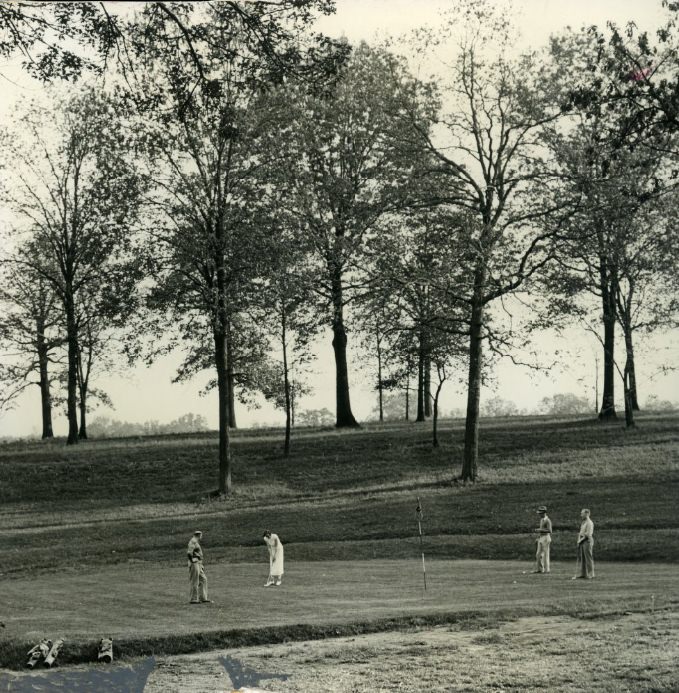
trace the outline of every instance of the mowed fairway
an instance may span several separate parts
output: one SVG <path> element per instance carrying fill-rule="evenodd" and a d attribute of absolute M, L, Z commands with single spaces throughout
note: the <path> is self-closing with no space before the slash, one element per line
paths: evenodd
<path fill-rule="evenodd" d="M 598 563 L 596 580 L 570 580 L 573 564 L 554 563 L 551 575 L 530 575 L 531 564 L 505 561 L 436 560 L 429 563 L 427 592 L 423 590 L 420 564 L 415 556 L 412 561 L 336 561 L 290 564 L 281 588 L 263 588 L 267 572 L 265 564 L 220 564 L 207 566 L 212 604 L 188 605 L 186 571 L 172 566 L 116 566 L 103 571 L 89 571 L 3 583 L 3 600 L 7 633 L 30 639 L 60 635 L 72 640 L 93 640 L 105 635 L 120 639 L 189 635 L 201 632 L 259 629 L 296 625 L 326 626 L 348 624 L 363 625 L 375 620 L 420 616 L 449 615 L 451 622 L 487 614 L 503 616 L 561 613 L 590 616 L 633 609 L 648 611 L 679 605 L 679 565 Z M 232 643 L 243 641 L 234 635 Z"/>
<path fill-rule="evenodd" d="M 0 540 L 3 548 L 0 665 L 19 669 L 28 646 L 43 636 L 67 638 L 63 663 L 89 660 L 94 641 L 106 634 L 115 638 L 118 657 L 187 653 L 213 649 L 450 624 L 511 621 L 518 618 L 576 618 L 584 624 L 629 613 L 669 615 L 679 609 L 679 415 L 641 415 L 636 430 L 626 432 L 622 423 L 534 418 L 483 421 L 479 482 L 470 488 L 456 485 L 464 429 L 461 421 L 443 422 L 441 449 L 431 449 L 429 428 L 403 424 L 367 427 L 354 432 L 304 431 L 295 435 L 292 458 L 283 460 L 279 433 L 234 432 L 234 495 L 227 501 L 210 501 L 216 478 L 216 439 L 213 435 L 87 442 L 71 449 L 60 443 L 13 443 L 0 446 Z M 193 530 L 202 529 L 212 605 L 189 606 L 184 548 Z M 579 509 L 590 506 L 595 524 L 596 580 L 572 582 Z M 554 524 L 552 576 L 531 576 L 537 504 L 547 503 Z M 287 547 L 284 587 L 264 589 L 268 561 L 260 535 L 267 526 L 279 534 Z M 415 509 L 417 495 L 423 501 L 428 590 L 424 594 Z"/>

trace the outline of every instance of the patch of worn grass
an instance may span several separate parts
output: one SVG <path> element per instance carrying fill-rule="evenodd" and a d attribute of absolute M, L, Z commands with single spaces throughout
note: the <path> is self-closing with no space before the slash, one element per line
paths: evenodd
<path fill-rule="evenodd" d="M 495 639 L 473 628 L 461 630 L 456 623 L 443 627 L 423 627 L 415 631 L 378 632 L 324 641 L 312 641 L 228 650 L 228 655 L 255 670 L 276 671 L 288 675 L 286 682 L 276 682 L 276 690 L 307 693 L 364 692 L 386 690 L 475 692 L 480 691 L 500 691 L 566 693 L 585 691 L 596 693 L 648 693 L 652 691 L 670 693 L 678 690 L 679 674 L 674 665 L 679 642 L 679 612 L 667 611 L 651 626 L 654 640 L 634 641 L 634 633 L 647 627 L 644 615 L 637 614 L 609 617 L 594 624 L 568 617 L 540 616 L 507 621 L 499 626 Z M 184 679 L 197 669 L 207 669 L 217 652 L 199 656 L 166 658 L 161 661 Z M 146 693 L 164 693 L 170 681 L 161 665 L 149 678 Z M 634 643 L 632 650 L 620 645 L 629 641 Z"/>

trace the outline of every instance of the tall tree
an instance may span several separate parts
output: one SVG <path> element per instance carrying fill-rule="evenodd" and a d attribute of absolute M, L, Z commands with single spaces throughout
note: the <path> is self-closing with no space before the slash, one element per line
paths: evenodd
<path fill-rule="evenodd" d="M 188 355 L 181 370 L 190 372 L 209 363 L 216 372 L 219 420 L 219 494 L 229 494 L 232 488 L 229 426 L 233 387 L 229 387 L 234 340 L 233 327 L 240 290 L 256 278 L 261 236 L 257 222 L 259 183 L 254 159 L 257 127 L 256 110 L 247 106 L 240 94 L 238 106 L 226 99 L 212 99 L 202 104 L 196 97 L 178 122 L 164 124 L 162 132 L 154 133 L 152 146 L 155 159 L 151 175 L 157 188 L 155 224 L 149 230 L 153 243 L 148 246 L 155 285 L 150 293 L 150 305 L 160 318 L 157 331 L 163 336 L 162 349 L 168 349 L 167 325 L 173 326 Z M 211 341 L 211 356 L 208 363 L 204 357 L 207 340 Z"/>
<path fill-rule="evenodd" d="M 373 234 L 380 219 L 399 204 L 409 165 L 393 145 L 396 133 L 393 113 L 406 95 L 399 91 L 400 66 L 386 53 L 375 51 L 362 43 L 342 68 L 338 77 L 317 94 L 302 93 L 294 86 L 281 92 L 281 117 L 285 123 L 275 140 L 284 141 L 285 161 L 279 183 L 287 193 L 285 203 L 290 213 L 296 214 L 313 250 L 317 275 L 315 291 L 328 308 L 336 370 L 336 427 L 349 427 L 358 425 L 351 408 L 347 350 L 346 307 L 353 301 L 360 286 L 355 283 L 357 266 L 363 256 L 367 239 Z"/>
<path fill-rule="evenodd" d="M 550 260 L 549 240 L 557 230 L 558 223 L 548 230 L 536 224 L 539 220 L 557 213 L 557 209 L 543 204 L 542 192 L 550 185 L 551 178 L 547 163 L 541 155 L 541 136 L 544 126 L 560 115 L 558 105 L 554 105 L 548 93 L 550 86 L 540 75 L 541 63 L 536 55 L 528 55 L 516 60 L 509 57 L 512 33 L 505 17 L 488 4 L 466 3 L 468 24 L 455 61 L 439 85 L 423 85 L 419 91 L 430 104 L 428 127 L 421 127 L 413 120 L 407 132 L 416 148 L 423 146 L 429 151 L 430 162 L 419 174 L 432 186 L 422 204 L 450 205 L 466 214 L 465 228 L 451 228 L 451 241 L 466 251 L 468 270 L 463 276 L 451 278 L 448 295 L 451 302 L 464 305 L 469 312 L 467 409 L 461 479 L 474 482 L 477 475 L 479 428 L 479 407 L 483 366 L 483 343 L 490 337 L 488 317 L 492 303 L 501 297 L 516 291 Z M 451 18 L 447 30 L 452 31 L 456 22 Z"/>
<path fill-rule="evenodd" d="M 633 411 L 639 410 L 638 384 L 635 363 L 635 335 L 647 335 L 659 330 L 676 327 L 679 322 L 679 298 L 676 281 L 679 259 L 679 240 L 675 218 L 676 194 L 653 197 L 649 197 L 634 214 L 629 214 L 620 229 L 619 278 L 616 295 L 617 315 L 623 335 L 626 354 L 625 371 L 631 407 Z"/>
<path fill-rule="evenodd" d="M 111 407 L 112 403 L 106 392 L 91 385 L 98 374 L 115 371 L 119 355 L 123 354 L 129 337 L 130 325 L 139 308 L 139 297 L 138 286 L 144 277 L 140 262 L 141 254 L 134 253 L 124 259 L 119 255 L 118 259 L 110 261 L 107 268 L 107 282 L 99 284 L 91 283 L 78 292 L 76 307 L 76 321 L 78 337 L 77 374 L 79 417 L 78 437 L 87 440 L 87 415 L 93 400 Z"/>
<path fill-rule="evenodd" d="M 147 143 L 153 159 L 153 177 L 157 192 L 158 224 L 149 230 L 155 240 L 150 258 L 157 284 L 151 302 L 171 319 L 191 353 L 201 356 L 192 346 L 192 335 L 210 335 L 213 349 L 211 363 L 216 372 L 219 414 L 219 494 L 229 494 L 232 486 L 229 429 L 232 389 L 229 385 L 231 373 L 237 374 L 228 349 L 246 341 L 233 332 L 246 297 L 256 290 L 256 279 L 262 276 L 266 258 L 265 171 L 276 151 L 261 146 L 269 117 L 265 102 L 266 90 L 286 74 L 308 73 L 316 69 L 326 54 L 319 49 L 316 60 L 303 50 L 297 32 L 310 21 L 312 8 L 329 9 L 328 2 L 285 2 L 269 5 L 261 2 L 246 9 L 238 3 L 207 3 L 203 6 L 159 4 L 148 8 L 135 39 L 135 47 L 150 68 L 146 76 L 137 75 L 141 88 L 133 94 L 141 109 L 152 107 L 153 121 L 147 124 Z M 253 31 L 253 16 L 260 31 Z M 181 35 L 177 51 L 176 30 Z"/>
<path fill-rule="evenodd" d="M 390 351 L 397 354 L 399 349 L 408 349 L 408 354 L 400 360 L 407 363 L 409 359 L 418 364 L 417 393 L 417 421 L 424 421 L 427 415 L 426 400 L 429 399 L 429 411 L 438 418 L 438 401 L 443 383 L 449 378 L 449 367 L 460 351 L 461 344 L 468 331 L 468 314 L 466 307 L 449 299 L 448 287 L 460 281 L 464 275 L 463 250 L 451 241 L 451 228 L 461 223 L 462 217 L 453 210 L 440 208 L 432 210 L 403 212 L 382 225 L 382 233 L 371 242 L 370 297 L 381 297 L 385 304 L 385 323 L 389 325 Z M 431 375 L 427 380 L 427 371 L 436 368 L 437 380 L 435 394 L 431 393 Z"/>
<path fill-rule="evenodd" d="M 265 397 L 285 412 L 284 457 L 289 457 L 291 448 L 291 433 L 294 422 L 295 403 L 301 395 L 309 391 L 300 375 L 294 376 L 311 361 L 310 342 L 318 333 L 320 322 L 314 303 L 312 292 L 313 279 L 308 262 L 308 249 L 293 216 L 280 212 L 280 201 L 273 192 L 270 202 L 274 203 L 270 211 L 270 249 L 271 256 L 267 274 L 258 293 L 261 322 L 266 324 L 274 351 L 280 354 L 280 358 L 272 358 L 259 387 Z"/>
<path fill-rule="evenodd" d="M 53 438 L 51 385 L 54 375 L 50 370 L 58 356 L 58 348 L 63 342 L 60 315 L 57 304 L 57 297 L 48 281 L 41 275 L 29 269 L 19 267 L 11 260 L 2 265 L 0 300 L 2 311 L 0 315 L 0 342 L 4 352 L 0 370 L 0 381 L 3 393 L 0 399 L 0 409 L 11 406 L 14 399 L 32 385 L 37 385 L 40 390 L 42 439 Z M 18 257 L 34 254 L 29 247 L 14 250 Z"/>
<path fill-rule="evenodd" d="M 134 165 L 128 155 L 129 140 L 126 129 L 119 126 L 113 102 L 100 91 L 87 87 L 64 100 L 57 100 L 47 134 L 44 110 L 33 110 L 18 119 L 23 133 L 4 138 L 3 145 L 16 165 L 8 186 L 8 194 L 18 219 L 24 220 L 37 253 L 15 258 L 15 266 L 26 268 L 45 279 L 59 299 L 63 313 L 68 356 L 67 386 L 68 444 L 76 443 L 78 439 L 77 399 L 79 340 L 77 310 L 79 298 L 92 287 L 110 285 L 119 279 L 120 266 L 132 257 L 132 231 L 139 208 L 141 185 Z M 22 228 L 16 227 L 15 234 L 20 236 Z"/>
<path fill-rule="evenodd" d="M 618 322 L 623 330 L 633 408 L 638 408 L 631 324 L 632 312 L 636 310 L 634 276 L 643 267 L 647 279 L 661 272 L 663 248 L 668 249 L 667 233 L 658 233 L 657 214 L 652 212 L 661 198 L 669 193 L 674 186 L 672 179 L 672 134 L 654 126 L 650 128 L 643 144 L 637 142 L 630 131 L 629 72 L 622 74 L 613 54 L 596 32 L 567 32 L 552 39 L 551 51 L 558 68 L 553 81 L 561 84 L 562 103 L 571 112 L 560 132 L 550 136 L 550 147 L 559 166 L 563 188 L 580 195 L 580 208 L 572 218 L 560 240 L 558 269 L 553 272 L 552 286 L 560 287 L 564 300 L 555 302 L 553 309 L 564 315 L 586 312 L 576 299 L 583 291 L 593 293 L 600 302 L 603 320 L 604 382 L 599 416 L 603 419 L 615 417 L 614 391 L 616 378 L 615 335 Z M 610 101 L 610 91 L 618 83 L 618 100 Z M 599 92 L 595 101 L 591 90 L 593 81 L 598 84 Z M 657 265 L 657 272 L 648 271 L 652 265 Z M 593 98 L 584 100 L 584 92 Z"/>

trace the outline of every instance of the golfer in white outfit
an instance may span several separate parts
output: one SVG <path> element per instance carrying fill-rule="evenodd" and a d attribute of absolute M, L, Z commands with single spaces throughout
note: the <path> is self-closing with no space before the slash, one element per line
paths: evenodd
<path fill-rule="evenodd" d="M 282 582 L 282 576 L 284 572 L 284 548 L 278 536 L 267 529 L 263 536 L 264 541 L 267 546 L 269 551 L 270 565 L 269 575 L 265 587 L 274 585 L 279 587 Z"/>
<path fill-rule="evenodd" d="M 533 573 L 550 573 L 550 550 L 552 527 L 551 519 L 547 515 L 547 510 L 546 506 L 541 506 L 536 510 L 540 517 L 540 522 L 539 526 L 535 531 L 539 535 L 537 538 L 536 561 L 536 567 Z"/>

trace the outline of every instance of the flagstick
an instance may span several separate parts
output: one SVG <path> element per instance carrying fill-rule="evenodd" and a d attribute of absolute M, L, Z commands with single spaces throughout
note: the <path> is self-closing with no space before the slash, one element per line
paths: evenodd
<path fill-rule="evenodd" d="M 417 498 L 418 502 L 416 510 L 418 522 L 419 535 L 421 552 L 422 562 L 423 575 L 424 591 L 428 590 L 427 589 L 426 573 L 425 560 L 423 546 L 423 538 L 421 520 L 422 522 L 423 514 L 422 508 L 421 506 L 419 496 Z"/>

